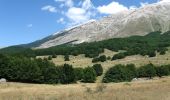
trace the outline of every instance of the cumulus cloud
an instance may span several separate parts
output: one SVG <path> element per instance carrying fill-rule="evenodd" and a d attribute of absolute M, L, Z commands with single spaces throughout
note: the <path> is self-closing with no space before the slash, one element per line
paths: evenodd
<path fill-rule="evenodd" d="M 64 18 L 61 18 L 57 20 L 57 24 L 58 23 L 64 24 L 65 23 Z"/>
<path fill-rule="evenodd" d="M 49 5 L 42 7 L 41 10 L 46 11 L 53 12 L 51 13 L 56 13 L 57 11 L 56 7 Z"/>
<path fill-rule="evenodd" d="M 55 0 L 55 2 L 62 2 L 62 4 L 60 6 L 73 7 L 74 6 L 74 2 L 71 0 Z"/>
<path fill-rule="evenodd" d="M 65 14 L 69 20 L 70 21 L 69 25 L 75 25 L 83 23 L 89 20 L 94 16 L 95 16 L 95 12 L 92 11 L 95 9 L 91 1 L 92 0 L 84 0 L 82 1 L 80 2 L 82 3 L 79 2 L 80 7 L 74 7 L 74 6 L 69 8 L 67 12 Z"/>
<path fill-rule="evenodd" d="M 114 1 L 110 3 L 110 4 L 97 7 L 97 9 L 100 13 L 105 14 L 113 14 L 123 11 L 127 10 L 129 9 L 125 6 L 117 2 Z"/>
<path fill-rule="evenodd" d="M 134 10 L 138 8 L 135 6 L 130 6 L 129 9 L 132 10 Z"/>
<path fill-rule="evenodd" d="M 71 8 L 70 8 L 66 14 L 66 15 L 72 23 L 73 24 L 78 24 L 88 20 L 90 18 L 86 15 L 86 11 L 84 9 L 80 8 L 73 7 Z"/>
<path fill-rule="evenodd" d="M 170 2 L 170 0 L 159 0 L 159 2 Z"/>
<path fill-rule="evenodd" d="M 149 4 L 148 2 L 143 2 L 145 3 L 142 2 L 140 3 L 141 7 L 143 7 Z"/>

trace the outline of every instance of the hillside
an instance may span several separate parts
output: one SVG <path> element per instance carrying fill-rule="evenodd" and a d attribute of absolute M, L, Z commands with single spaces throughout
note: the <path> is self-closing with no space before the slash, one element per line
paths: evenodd
<path fill-rule="evenodd" d="M 32 43 L 24 45 L 22 45 L 26 47 L 43 48 L 47 48 L 58 45 L 65 44 L 77 44 L 85 42 L 91 42 L 104 40 L 112 38 L 126 37 L 136 35 L 143 36 L 151 32 L 157 31 L 161 31 L 163 33 L 170 30 L 170 2 L 158 2 L 160 3 L 156 3 L 145 6 L 137 9 L 131 10 L 126 11 L 114 14 L 103 18 L 97 21 L 92 20 L 88 22 L 81 25 L 71 27 L 60 32 L 55 33 L 41 40 L 36 41 Z"/>

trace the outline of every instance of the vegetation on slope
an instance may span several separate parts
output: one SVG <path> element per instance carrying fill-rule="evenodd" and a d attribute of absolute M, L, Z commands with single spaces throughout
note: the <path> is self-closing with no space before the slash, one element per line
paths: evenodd
<path fill-rule="evenodd" d="M 143 55 L 147 55 L 150 57 L 154 57 L 156 51 L 160 53 L 161 54 L 165 54 L 166 50 L 167 50 L 166 47 L 170 46 L 170 31 L 163 34 L 159 34 L 162 32 L 153 32 L 145 36 L 135 36 L 124 38 L 115 38 L 107 40 L 96 42 L 88 43 L 84 43 L 76 45 L 63 45 L 52 47 L 45 49 L 40 49 L 32 50 L 27 48 L 19 47 L 11 47 L 5 48 L 0 50 L 0 53 L 13 54 L 18 54 L 18 53 L 22 54 L 26 56 L 32 56 L 32 57 L 44 55 L 54 55 L 52 54 L 59 55 L 74 55 L 85 54 L 86 57 L 97 57 L 100 53 L 104 52 L 104 49 L 108 49 L 114 51 L 123 50 L 127 51 L 116 55 L 111 59 L 113 60 L 120 59 L 125 57 L 127 56 L 139 54 L 145 56 Z"/>

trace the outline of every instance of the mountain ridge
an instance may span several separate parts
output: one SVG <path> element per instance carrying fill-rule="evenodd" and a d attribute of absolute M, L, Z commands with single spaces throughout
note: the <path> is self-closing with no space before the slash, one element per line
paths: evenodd
<path fill-rule="evenodd" d="M 96 21 L 91 21 L 87 23 L 59 32 L 56 35 L 55 33 L 41 40 L 39 40 L 30 44 L 25 45 L 25 46 L 34 47 L 38 49 L 45 48 L 47 48 L 68 43 L 77 44 L 85 42 L 90 42 L 103 40 L 111 38 L 127 37 L 135 35 L 143 36 L 151 32 L 157 31 L 161 31 L 163 33 L 170 30 L 170 2 L 158 2 L 160 3 L 156 3 L 144 6 L 137 9 L 130 10 L 121 12 L 105 17 L 100 20 Z"/>

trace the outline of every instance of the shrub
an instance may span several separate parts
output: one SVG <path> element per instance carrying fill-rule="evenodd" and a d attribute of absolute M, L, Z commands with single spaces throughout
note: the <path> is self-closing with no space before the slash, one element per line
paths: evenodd
<path fill-rule="evenodd" d="M 91 83 L 95 82 L 96 78 L 96 73 L 94 69 L 90 67 L 88 67 L 83 70 L 84 75 L 83 78 L 83 82 L 87 83 Z"/>
<path fill-rule="evenodd" d="M 106 61 L 106 56 L 105 55 L 101 55 L 99 58 L 99 61 L 104 62 Z"/>
<path fill-rule="evenodd" d="M 59 66 L 60 78 L 60 83 L 65 84 L 67 84 L 75 82 L 75 77 L 74 70 L 72 66 L 73 65 L 64 64 L 63 66 Z"/>
<path fill-rule="evenodd" d="M 52 60 L 52 56 L 48 56 L 48 60 Z"/>
<path fill-rule="evenodd" d="M 134 78 L 135 74 L 136 73 L 132 71 L 135 71 L 135 66 L 133 65 L 126 65 L 128 66 L 120 65 L 116 65 L 114 66 L 107 71 L 103 79 L 103 82 L 107 83 L 110 82 L 117 82 L 130 81 Z"/>
<path fill-rule="evenodd" d="M 111 60 L 111 57 L 109 56 L 108 55 L 107 60 Z"/>
<path fill-rule="evenodd" d="M 151 78 L 155 76 L 156 76 L 156 72 L 155 68 L 153 64 L 149 64 L 141 67 L 137 70 L 138 76 L 139 77 L 147 77 Z"/>
<path fill-rule="evenodd" d="M 70 55 L 65 55 L 64 58 L 65 61 L 70 61 L 69 56 Z"/>
<path fill-rule="evenodd" d="M 112 60 L 122 59 L 126 57 L 124 53 L 117 53 L 119 54 L 115 54 L 112 58 Z"/>
<path fill-rule="evenodd" d="M 83 78 L 84 73 L 83 72 L 83 68 L 74 68 L 75 80 L 82 80 Z"/>
<path fill-rule="evenodd" d="M 146 54 L 150 57 L 155 57 L 156 55 L 155 51 L 151 51 Z"/>
<path fill-rule="evenodd" d="M 95 71 L 97 76 L 101 76 L 103 73 L 103 69 L 101 65 L 102 64 L 96 64 L 92 66 L 94 67 L 93 68 Z"/>
<path fill-rule="evenodd" d="M 52 58 L 56 58 L 57 57 L 54 53 L 52 56 Z"/>
<path fill-rule="evenodd" d="M 157 76 L 162 77 L 162 76 L 166 76 L 170 74 L 169 68 L 166 66 L 160 66 L 158 67 L 154 67 L 156 68 L 156 72 Z"/>
<path fill-rule="evenodd" d="M 97 57 L 92 59 L 92 63 L 95 63 L 99 61 L 99 58 Z"/>
<path fill-rule="evenodd" d="M 101 62 L 105 62 L 106 60 L 106 56 L 104 55 L 102 55 L 98 57 L 92 59 L 92 63 Z"/>

